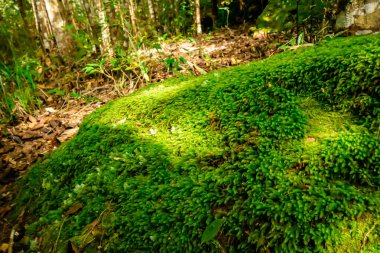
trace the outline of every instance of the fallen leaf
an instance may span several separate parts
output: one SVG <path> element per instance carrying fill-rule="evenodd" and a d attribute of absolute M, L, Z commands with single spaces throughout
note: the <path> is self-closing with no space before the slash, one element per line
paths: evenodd
<path fill-rule="evenodd" d="M 79 124 L 79 122 L 73 121 L 74 122 L 69 122 L 65 123 L 65 127 L 68 129 L 77 127 Z"/>
<path fill-rule="evenodd" d="M 29 114 L 28 119 L 30 122 L 35 124 L 37 122 L 36 118 L 30 115 Z"/>
<path fill-rule="evenodd" d="M 1 148 L 0 149 L 0 154 L 3 154 L 13 151 L 13 150 L 15 146 L 10 144 L 5 144 L 7 145 Z"/>
<path fill-rule="evenodd" d="M 0 209 L 0 217 L 4 217 L 6 214 L 12 210 L 12 207 L 9 205 L 5 206 L 1 206 Z"/>
<path fill-rule="evenodd" d="M 65 217 L 68 217 L 74 215 L 80 211 L 83 207 L 83 204 L 79 202 L 77 202 L 71 206 L 64 214 Z"/>
<path fill-rule="evenodd" d="M 49 124 L 52 128 L 56 128 L 56 127 L 61 125 L 61 122 L 58 120 L 51 120 L 50 119 Z"/>
<path fill-rule="evenodd" d="M 3 159 L 5 160 L 11 164 L 16 165 L 17 163 L 15 160 L 8 156 L 7 156 Z"/>
<path fill-rule="evenodd" d="M 51 107 L 46 107 L 45 110 L 46 112 L 53 113 L 57 111 L 53 108 Z"/>
<path fill-rule="evenodd" d="M 37 139 L 42 137 L 42 135 L 40 133 L 31 131 L 27 131 L 29 132 L 22 133 L 21 136 L 22 140 Z"/>
<path fill-rule="evenodd" d="M 56 138 L 62 143 L 70 139 L 79 131 L 79 127 L 75 127 L 75 128 L 65 130 L 59 137 Z"/>
<path fill-rule="evenodd" d="M 2 243 L 0 247 L 0 251 L 3 252 L 8 252 L 9 246 L 10 245 L 6 243 Z"/>
<path fill-rule="evenodd" d="M 57 134 L 55 133 L 48 134 L 50 133 L 46 134 L 42 134 L 44 140 L 49 141 L 50 141 L 56 138 L 57 136 Z"/>
<path fill-rule="evenodd" d="M 23 153 L 28 154 L 29 154 L 34 150 L 35 150 L 33 143 L 29 142 L 26 142 L 22 148 Z"/>
<path fill-rule="evenodd" d="M 47 128 L 42 129 L 42 132 L 47 134 L 51 134 L 53 131 L 53 129 L 49 127 L 45 127 Z"/>
<path fill-rule="evenodd" d="M 91 232 L 92 235 L 96 238 L 100 238 L 104 235 L 105 231 L 104 229 L 98 226 L 96 226 Z"/>
<path fill-rule="evenodd" d="M 42 128 L 43 126 L 44 128 L 44 123 L 40 123 L 42 122 L 38 123 L 29 129 L 33 130 L 37 130 Z"/>
<path fill-rule="evenodd" d="M 68 245 L 67 252 L 70 253 L 78 253 L 80 252 L 75 245 L 71 240 L 68 241 Z"/>
<path fill-rule="evenodd" d="M 119 121 L 113 124 L 114 127 L 118 125 L 122 124 L 126 122 L 126 118 L 124 118 Z"/>

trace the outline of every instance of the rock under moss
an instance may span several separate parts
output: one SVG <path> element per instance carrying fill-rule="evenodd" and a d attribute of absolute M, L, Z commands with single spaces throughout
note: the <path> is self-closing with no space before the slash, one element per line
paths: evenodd
<path fill-rule="evenodd" d="M 108 252 L 314 252 L 318 251 L 345 252 L 363 250 L 375 252 L 380 250 L 379 202 L 380 168 L 379 114 L 380 80 L 380 35 L 374 36 L 335 39 L 317 46 L 284 53 L 262 61 L 210 73 L 200 77 L 173 79 L 143 89 L 129 96 L 110 102 L 87 117 L 76 137 L 35 165 L 20 183 L 24 186 L 16 203 L 19 211 L 26 209 L 30 215 L 23 247 L 28 243 L 31 250 L 36 246 L 29 238 L 42 237 L 42 251 L 53 249 L 62 252 L 73 246 L 92 253 L 98 246 Z"/>

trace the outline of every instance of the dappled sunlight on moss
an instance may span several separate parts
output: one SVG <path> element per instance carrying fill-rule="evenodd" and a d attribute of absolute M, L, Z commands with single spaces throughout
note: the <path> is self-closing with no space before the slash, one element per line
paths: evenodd
<path fill-rule="evenodd" d="M 353 127 L 354 123 L 353 121 L 354 119 L 353 115 L 349 112 L 335 111 L 327 108 L 323 109 L 320 103 L 310 98 L 307 98 L 302 102 L 301 107 L 304 110 L 308 117 L 307 136 L 317 139 L 322 139 L 336 136 L 340 131 Z M 313 143 L 310 140 L 309 143 Z"/>
<path fill-rule="evenodd" d="M 348 253 L 361 252 L 365 253 L 378 252 L 380 251 L 380 224 L 379 219 L 380 218 L 368 213 L 365 213 L 356 219 L 351 221 L 346 221 L 342 223 L 341 227 L 341 235 L 336 246 L 331 248 L 331 252 L 343 253 L 348 252 Z"/>

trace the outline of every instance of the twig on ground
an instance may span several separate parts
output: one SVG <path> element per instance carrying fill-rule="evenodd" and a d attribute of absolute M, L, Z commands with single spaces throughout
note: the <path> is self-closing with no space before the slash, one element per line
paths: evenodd
<path fill-rule="evenodd" d="M 365 235 L 361 246 L 360 252 L 362 253 L 367 241 L 370 234 L 376 227 L 378 224 L 379 223 L 375 223 L 369 230 Z"/>
<path fill-rule="evenodd" d="M 89 91 L 84 92 L 83 91 L 82 96 L 85 96 L 94 92 L 100 89 L 106 89 L 110 86 L 108 85 L 103 85 L 105 86 L 100 86 L 93 89 Z"/>
<path fill-rule="evenodd" d="M 54 246 L 52 252 L 55 252 L 56 246 L 57 248 L 58 243 L 62 228 L 66 220 L 65 218 L 64 218 L 60 227 L 58 235 L 56 240 L 54 244 Z"/>
<path fill-rule="evenodd" d="M 13 252 L 14 238 L 15 232 L 16 232 L 14 228 L 12 228 L 10 236 L 8 251 L 8 253 L 12 253 Z"/>

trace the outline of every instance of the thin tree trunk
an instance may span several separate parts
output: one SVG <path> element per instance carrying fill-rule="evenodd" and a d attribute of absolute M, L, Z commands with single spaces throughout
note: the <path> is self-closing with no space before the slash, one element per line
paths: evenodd
<path fill-rule="evenodd" d="M 128 37 L 129 31 L 127 27 L 126 28 L 125 19 L 126 21 L 125 16 L 123 9 L 124 8 L 121 8 L 120 4 L 116 4 L 115 6 L 115 10 L 119 15 L 119 20 L 121 25 L 122 31 L 123 43 L 123 47 L 126 48 L 128 47 Z"/>
<path fill-rule="evenodd" d="M 217 23 L 218 19 L 218 0 L 212 0 L 212 11 L 213 21 L 214 27 Z"/>
<path fill-rule="evenodd" d="M 134 0 L 129 0 L 129 9 L 131 20 L 132 28 L 134 36 L 135 35 L 137 34 L 136 17 L 135 15 Z"/>
<path fill-rule="evenodd" d="M 156 22 L 156 17 L 154 9 L 153 1 L 151 0 L 147 0 L 148 2 L 148 6 L 150 17 L 152 21 L 152 22 Z"/>
<path fill-rule="evenodd" d="M 120 30 L 117 24 L 119 23 L 118 20 L 119 22 L 116 12 L 116 8 L 117 4 L 116 2 L 112 3 L 114 1 L 109 2 L 108 0 L 105 0 L 106 10 L 106 11 L 108 18 L 108 23 L 110 31 L 111 38 L 111 42 L 114 48 L 116 47 L 120 38 Z"/>
<path fill-rule="evenodd" d="M 33 0 L 31 1 L 32 5 L 33 15 L 35 23 L 37 33 L 40 34 L 40 30 L 41 30 L 40 28 L 38 16 L 38 12 L 37 7 L 36 0 Z"/>
<path fill-rule="evenodd" d="M 97 0 L 97 7 L 99 15 L 101 30 L 101 35 L 102 39 L 101 46 L 101 53 L 104 55 L 108 55 L 112 57 L 114 54 L 113 49 L 111 46 L 110 30 L 106 18 L 106 12 L 102 0 Z"/>
<path fill-rule="evenodd" d="M 198 35 L 201 34 L 202 34 L 201 20 L 200 7 L 200 0 L 196 0 L 194 1 L 195 9 L 195 16 L 196 30 Z"/>
<path fill-rule="evenodd" d="M 23 21 L 24 25 L 24 26 L 28 32 L 30 31 L 30 27 L 27 21 L 26 10 L 26 4 L 25 0 L 17 0 L 18 8 L 19 6 L 19 11 Z"/>
<path fill-rule="evenodd" d="M 95 4 L 93 0 L 84 0 L 79 1 L 82 7 L 87 18 L 88 24 L 86 25 L 90 35 L 90 40 L 93 46 L 92 50 L 95 54 L 97 51 L 97 44 L 99 37 L 98 29 L 98 25 L 96 21 L 95 21 L 97 18 L 95 14 L 96 8 L 96 2 Z M 90 5 L 91 3 L 92 7 L 91 9 Z"/>

